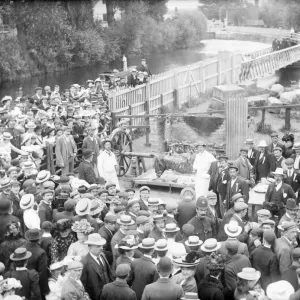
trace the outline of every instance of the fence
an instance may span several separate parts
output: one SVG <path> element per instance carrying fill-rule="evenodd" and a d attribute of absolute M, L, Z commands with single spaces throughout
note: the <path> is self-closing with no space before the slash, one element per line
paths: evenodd
<path fill-rule="evenodd" d="M 146 115 L 160 114 L 162 106 L 172 107 L 180 107 L 186 102 L 194 98 L 199 98 L 199 96 L 217 85 L 235 83 L 238 76 L 243 58 L 242 54 L 235 54 L 228 52 L 221 52 L 218 58 L 203 61 L 160 74 L 152 76 L 151 81 L 146 84 L 140 85 L 134 88 L 125 88 L 117 91 L 113 91 L 108 105 L 113 113 L 114 124 L 117 121 L 115 116 L 128 115 L 140 115 L 140 118 L 131 119 L 130 127 L 138 127 L 149 126 L 149 118 L 143 116 Z"/>

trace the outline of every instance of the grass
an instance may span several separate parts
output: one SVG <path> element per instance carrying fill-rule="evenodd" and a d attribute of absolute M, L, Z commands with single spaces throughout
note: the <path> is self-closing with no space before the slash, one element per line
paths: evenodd
<path fill-rule="evenodd" d="M 272 126 L 269 124 L 264 124 L 264 128 L 262 125 L 262 122 L 259 122 L 256 126 L 256 132 L 263 134 L 271 135 L 269 134 L 273 133 Z"/>

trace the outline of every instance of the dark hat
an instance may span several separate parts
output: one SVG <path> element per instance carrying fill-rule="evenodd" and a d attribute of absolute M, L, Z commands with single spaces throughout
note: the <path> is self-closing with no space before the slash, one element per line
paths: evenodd
<path fill-rule="evenodd" d="M 18 261 L 25 260 L 31 257 L 32 255 L 32 253 L 26 250 L 28 249 L 25 248 L 18 248 L 13 251 L 15 252 L 10 255 L 10 259 L 14 261 Z"/>
<path fill-rule="evenodd" d="M 293 142 L 294 140 L 294 135 L 292 134 L 286 134 L 282 137 L 282 141 L 286 141 L 285 142 L 289 141 Z"/>
<path fill-rule="evenodd" d="M 115 213 L 118 213 L 122 211 L 126 211 L 126 207 L 124 206 L 117 205 L 119 206 L 115 207 L 115 210 L 114 208 Z"/>
<path fill-rule="evenodd" d="M 162 257 L 159 262 L 158 264 L 158 268 L 159 272 L 166 273 L 168 273 L 172 271 L 172 267 L 173 267 L 171 259 L 168 257 Z"/>
<path fill-rule="evenodd" d="M 208 202 L 206 197 L 202 196 L 201 196 L 197 199 L 196 203 L 196 207 L 199 208 L 207 209 L 208 207 Z"/>
<path fill-rule="evenodd" d="M 230 165 L 229 164 L 229 169 L 236 169 L 238 172 L 239 170 L 238 166 L 234 163 Z M 248 150 L 247 149 L 247 151 L 248 151 Z"/>
<path fill-rule="evenodd" d="M 107 190 L 112 187 L 116 187 L 116 184 L 114 183 L 107 183 L 105 186 L 105 187 Z"/>
<path fill-rule="evenodd" d="M 248 154 L 248 149 L 246 148 L 242 148 L 241 147 L 240 152 L 247 152 Z"/>
<path fill-rule="evenodd" d="M 239 244 L 238 240 L 227 240 L 225 245 L 227 250 L 236 251 L 237 253 L 239 245 Z"/>
<path fill-rule="evenodd" d="M 131 270 L 130 266 L 127 264 L 121 264 L 117 266 L 115 273 L 117 277 L 123 277 L 129 274 Z"/>
<path fill-rule="evenodd" d="M 136 225 L 144 224 L 149 223 L 150 220 L 149 217 L 145 216 L 138 216 L 136 219 Z"/>
<path fill-rule="evenodd" d="M 222 154 L 218 155 L 218 160 L 223 160 L 221 159 L 228 160 L 228 156 L 224 155 L 225 154 Z"/>
<path fill-rule="evenodd" d="M 107 193 L 108 195 L 108 191 L 105 189 L 104 189 L 99 192 L 99 196 L 103 194 L 103 193 Z"/>
<path fill-rule="evenodd" d="M 74 209 L 75 205 L 76 205 L 76 201 L 72 199 L 67 199 L 69 200 L 65 201 L 64 205 L 64 209 L 67 211 L 72 211 L 70 210 Z"/>
<path fill-rule="evenodd" d="M 84 149 L 82 152 L 82 155 L 84 159 L 86 159 L 92 156 L 94 153 L 92 150 L 88 149 Z"/>
<path fill-rule="evenodd" d="M 251 230 L 251 234 L 259 237 L 263 237 L 263 229 L 259 227 L 256 227 Z"/>
<path fill-rule="evenodd" d="M 191 224 L 187 224 L 189 223 L 185 224 L 182 227 L 182 231 L 185 236 L 189 236 L 194 234 L 195 227 Z"/>
<path fill-rule="evenodd" d="M 294 210 L 298 210 L 299 209 L 297 205 L 295 200 L 292 198 L 288 198 L 290 199 L 287 199 L 285 207 L 286 207 L 286 209 Z"/>
<path fill-rule="evenodd" d="M 31 194 L 35 195 L 38 194 L 37 188 L 34 186 L 29 186 L 25 189 L 25 193 L 27 194 Z"/>
<path fill-rule="evenodd" d="M 77 189 L 80 194 L 84 194 L 87 190 L 87 188 L 86 187 L 82 185 L 83 186 L 79 186 L 78 189 Z"/>
<path fill-rule="evenodd" d="M 21 166 L 20 165 L 20 161 L 18 159 L 15 159 L 11 160 L 11 165 L 17 167 Z"/>
<path fill-rule="evenodd" d="M 28 179 L 24 181 L 23 186 L 23 190 L 26 190 L 27 187 L 31 187 L 35 186 L 35 180 L 31 179 Z"/>
<path fill-rule="evenodd" d="M 51 230 L 53 226 L 53 224 L 49 221 L 44 221 L 43 223 L 42 221 L 41 228 L 41 229 L 46 230 Z"/>
<path fill-rule="evenodd" d="M 119 194 L 118 192 L 118 196 L 124 198 L 128 198 L 128 193 L 124 192 L 120 192 Z"/>
<path fill-rule="evenodd" d="M 263 236 L 264 240 L 270 244 L 272 245 L 275 241 L 276 240 L 276 236 L 273 230 L 266 230 L 265 232 L 264 230 Z"/>
<path fill-rule="evenodd" d="M 135 190 L 132 188 L 127 189 L 125 191 L 126 193 L 133 192 L 135 193 Z"/>
<path fill-rule="evenodd" d="M 107 215 L 106 213 L 106 216 L 104 218 L 104 222 L 111 223 L 115 223 L 117 221 L 117 217 L 115 215 L 109 214 Z"/>
<path fill-rule="evenodd" d="M 37 240 L 39 240 L 43 233 L 43 231 L 38 229 L 31 229 L 25 232 L 25 238 L 30 241 Z"/>
<path fill-rule="evenodd" d="M 6 199 L 4 199 L 0 201 L 0 213 L 8 213 L 10 211 L 11 205 L 11 201 Z"/>
<path fill-rule="evenodd" d="M 292 253 L 292 257 L 294 261 L 299 261 L 300 259 L 300 248 L 297 248 L 293 249 Z"/>
<path fill-rule="evenodd" d="M 66 183 L 70 181 L 70 178 L 68 176 L 64 175 L 63 175 L 61 176 L 60 177 L 59 182 L 62 183 Z"/>

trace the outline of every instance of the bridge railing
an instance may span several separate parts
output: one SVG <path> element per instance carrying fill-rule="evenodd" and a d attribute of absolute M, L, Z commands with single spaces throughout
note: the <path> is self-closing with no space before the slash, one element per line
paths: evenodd
<path fill-rule="evenodd" d="M 242 62 L 241 65 L 241 69 L 239 75 L 239 81 L 252 80 L 272 73 L 280 69 L 296 62 L 300 60 L 300 44 L 295 46 L 291 47 L 281 50 L 273 52 L 263 55 L 251 60 Z"/>

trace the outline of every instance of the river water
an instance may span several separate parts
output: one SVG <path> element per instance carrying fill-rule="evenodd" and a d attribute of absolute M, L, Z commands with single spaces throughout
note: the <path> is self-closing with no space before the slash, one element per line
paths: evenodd
<path fill-rule="evenodd" d="M 227 40 L 203 40 L 199 47 L 181 50 L 177 50 L 166 53 L 156 53 L 146 58 L 150 69 L 153 74 L 157 74 L 178 67 L 194 63 L 198 61 L 202 61 L 211 58 L 216 57 L 219 51 L 229 51 L 242 53 L 259 50 L 268 46 L 267 44 L 247 41 Z M 47 85 L 51 86 L 52 90 L 55 84 L 59 85 L 61 90 L 68 88 L 71 84 L 76 83 L 84 85 L 88 79 L 93 79 L 97 78 L 99 74 L 114 69 L 122 70 L 122 60 L 113 63 L 108 66 L 100 65 L 98 64 L 76 69 L 74 69 L 52 74 L 47 74 L 43 76 L 37 76 L 22 80 L 3 83 L 0 87 L 0 97 L 6 95 L 10 95 L 14 98 L 18 89 L 22 87 L 24 94 L 33 94 L 35 86 L 39 86 L 43 87 Z M 128 66 L 135 66 L 139 65 L 141 57 L 128 57 Z"/>

